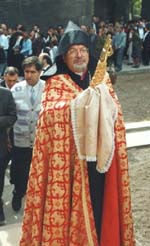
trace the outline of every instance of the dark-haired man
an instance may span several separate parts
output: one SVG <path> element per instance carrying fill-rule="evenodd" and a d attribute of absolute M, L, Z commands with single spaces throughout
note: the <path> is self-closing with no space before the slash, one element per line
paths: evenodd
<path fill-rule="evenodd" d="M 14 185 L 13 197 L 12 202 L 12 208 L 16 211 L 20 210 L 21 206 L 21 201 L 26 192 L 28 177 L 32 155 L 32 151 L 34 142 L 35 133 L 38 116 L 41 106 L 41 99 L 45 82 L 40 79 L 40 75 L 42 68 L 42 64 L 36 56 L 27 57 L 23 62 L 22 66 L 24 71 L 25 80 L 18 83 L 13 86 L 11 90 L 13 94 L 15 101 L 17 109 L 17 120 L 15 124 L 13 129 L 14 133 L 14 143 L 12 159 L 11 172 L 11 180 Z"/>

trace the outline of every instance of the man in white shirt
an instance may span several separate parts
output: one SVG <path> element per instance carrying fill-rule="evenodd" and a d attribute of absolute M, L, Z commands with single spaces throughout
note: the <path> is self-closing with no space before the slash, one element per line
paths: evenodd
<path fill-rule="evenodd" d="M 140 39 L 143 41 L 144 35 L 145 34 L 145 30 L 144 25 L 142 21 L 139 21 L 138 26 L 137 28 Z"/>
<path fill-rule="evenodd" d="M 30 38 L 29 39 L 29 35 L 27 31 L 25 31 L 23 32 L 22 47 L 20 51 L 20 54 L 22 54 L 24 58 L 25 58 L 32 55 L 32 42 Z"/>
<path fill-rule="evenodd" d="M 19 211 L 21 207 L 21 201 L 26 192 L 28 177 L 32 155 L 32 151 L 34 143 L 35 131 L 39 113 L 41 106 L 41 102 L 42 94 L 45 83 L 45 81 L 41 80 L 40 76 L 42 68 L 42 64 L 36 56 L 32 56 L 27 58 L 23 61 L 23 67 L 25 80 L 18 83 L 13 86 L 11 90 L 13 94 L 15 101 L 17 109 L 17 120 L 13 128 L 14 132 L 14 144 L 12 156 L 11 173 L 11 181 L 14 185 L 13 197 L 12 202 L 12 207 L 14 211 Z"/>

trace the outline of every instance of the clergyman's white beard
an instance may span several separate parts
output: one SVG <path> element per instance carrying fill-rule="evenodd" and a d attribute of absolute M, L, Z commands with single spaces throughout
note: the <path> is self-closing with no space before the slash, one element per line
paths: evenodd
<path fill-rule="evenodd" d="M 87 65 L 88 64 L 84 63 L 80 65 L 76 64 L 74 64 L 74 68 L 76 72 L 80 73 L 85 71 L 87 69 Z"/>

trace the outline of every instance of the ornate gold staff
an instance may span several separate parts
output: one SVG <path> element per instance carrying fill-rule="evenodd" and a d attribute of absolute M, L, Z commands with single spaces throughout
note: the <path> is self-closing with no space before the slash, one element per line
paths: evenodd
<path fill-rule="evenodd" d="M 106 72 L 107 68 L 107 58 L 113 54 L 112 43 L 111 35 L 109 34 L 108 34 L 103 48 L 101 53 L 100 56 L 99 60 L 97 64 L 96 69 L 93 76 L 91 81 L 90 84 L 91 87 L 95 87 L 97 85 L 102 82 Z"/>

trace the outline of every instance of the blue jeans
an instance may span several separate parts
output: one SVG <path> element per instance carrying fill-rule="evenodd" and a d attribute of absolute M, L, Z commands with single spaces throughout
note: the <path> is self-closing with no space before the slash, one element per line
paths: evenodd
<path fill-rule="evenodd" d="M 126 48 L 122 47 L 116 50 L 115 51 L 114 58 L 115 66 L 117 70 L 122 70 L 122 66 L 124 54 L 124 49 Z"/>

